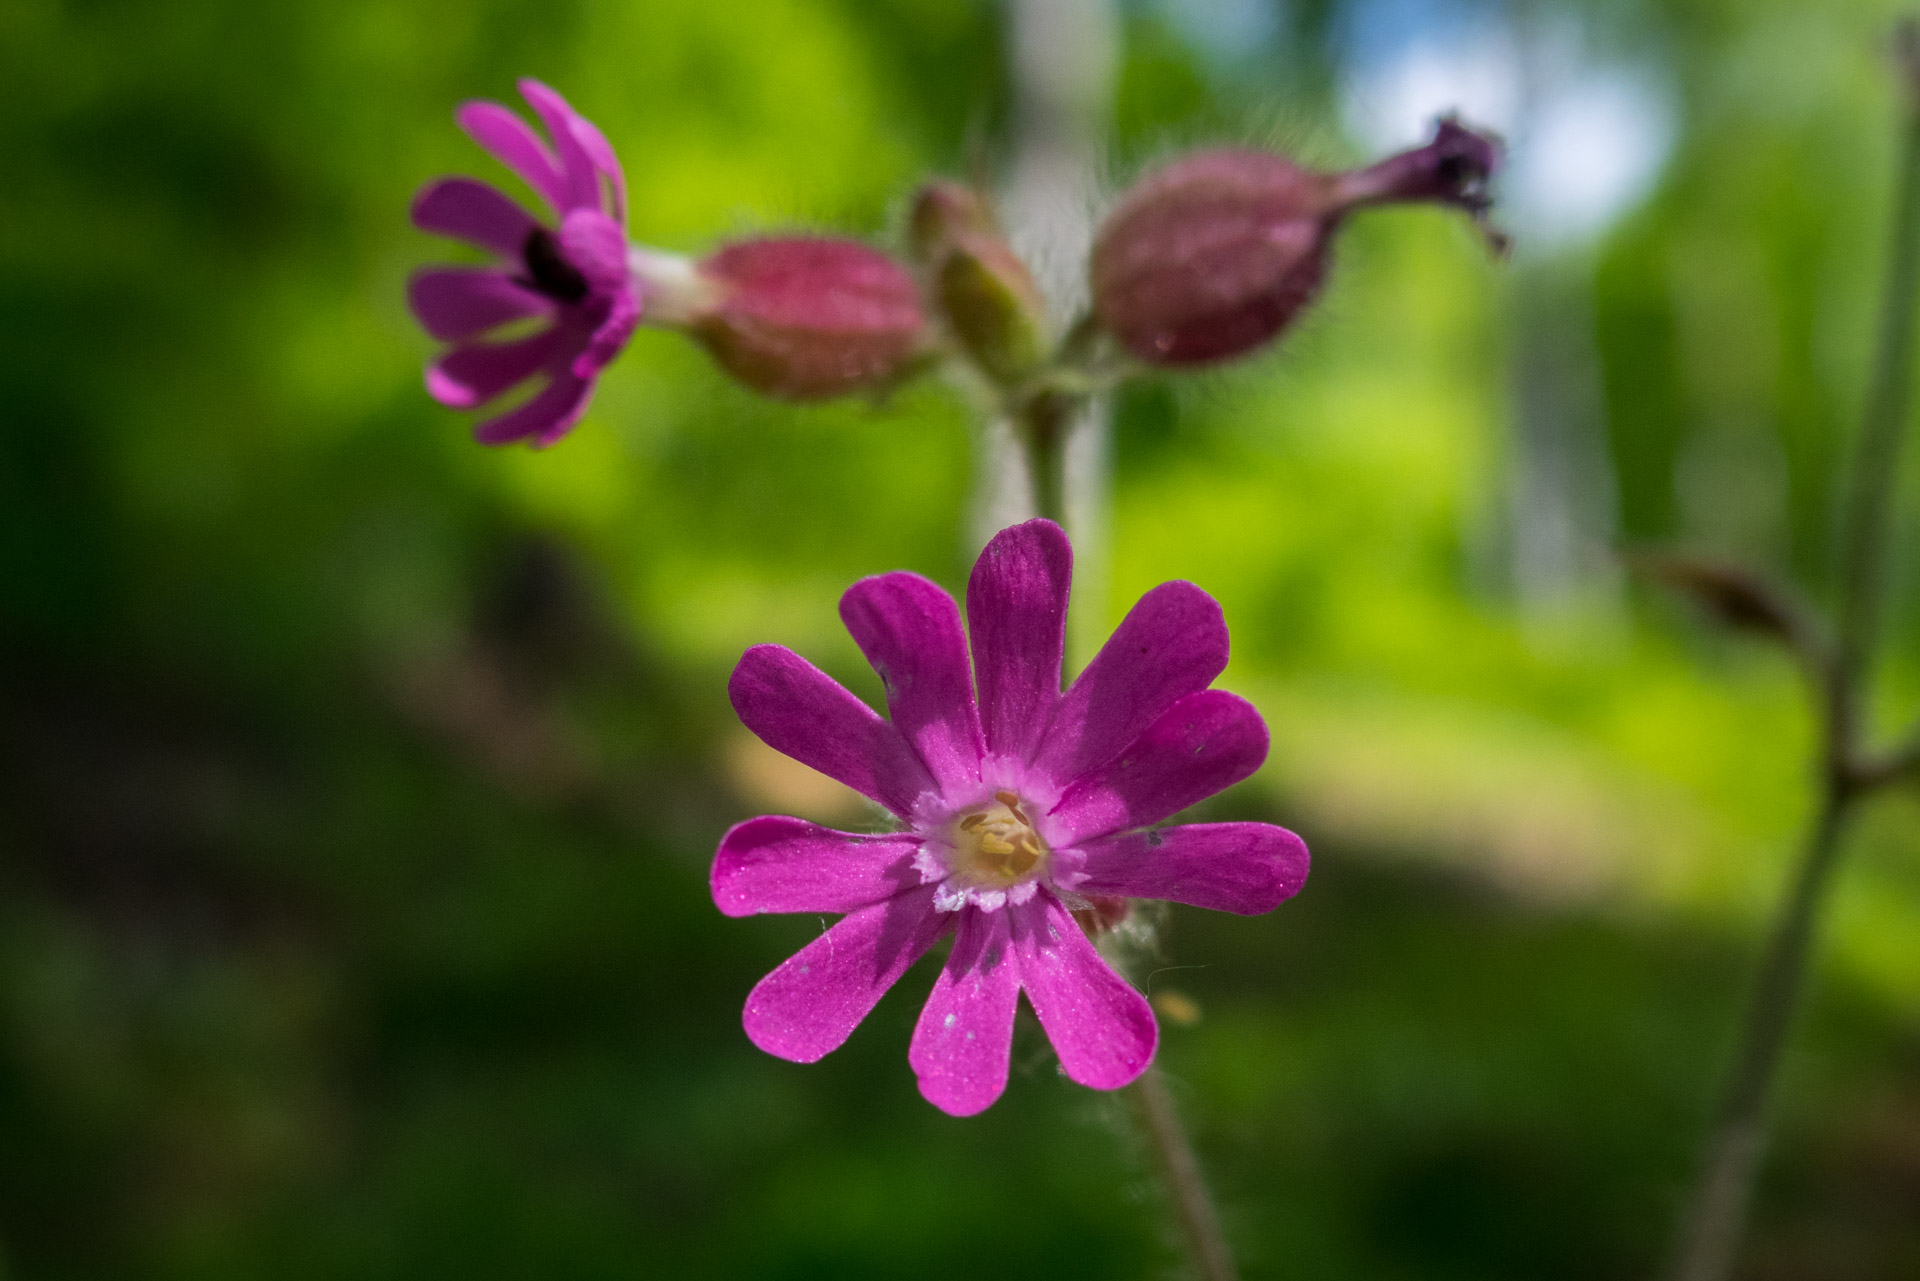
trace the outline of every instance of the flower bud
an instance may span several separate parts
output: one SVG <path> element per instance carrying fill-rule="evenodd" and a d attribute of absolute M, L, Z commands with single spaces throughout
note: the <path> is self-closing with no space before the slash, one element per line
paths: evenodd
<path fill-rule="evenodd" d="M 909 217 L 909 240 L 914 255 L 920 262 L 933 263 L 960 237 L 971 235 L 1000 236 L 1001 230 L 997 218 L 985 194 L 976 188 L 947 179 L 935 179 L 926 183 L 915 193 Z"/>
<path fill-rule="evenodd" d="M 1045 342 L 1045 304 L 1032 275 L 1006 241 L 983 194 L 952 181 L 937 180 L 924 186 L 915 198 L 909 229 L 914 251 L 927 268 L 931 292 L 955 340 L 989 377 L 1003 384 L 1015 382 L 1041 361 Z"/>
<path fill-rule="evenodd" d="M 928 346 L 927 326 L 914 276 L 891 258 L 856 242 L 823 238 L 749 240 L 725 247 L 696 264 L 703 297 L 687 323 L 733 378 L 766 395 L 803 400 L 887 386 L 906 374 Z"/>
<path fill-rule="evenodd" d="M 1097 319 L 1138 359 L 1161 366 L 1197 365 L 1241 355 L 1271 340 L 1313 299 L 1324 279 L 1331 237 L 1348 211 L 1368 205 L 1415 200 L 1465 208 L 1484 224 L 1487 180 L 1500 162 L 1495 140 L 1443 119 L 1431 144 L 1342 175 L 1314 173 L 1272 153 L 1227 148 L 1189 155 L 1143 180 L 1124 196 L 1097 233 L 1091 261 L 1091 283 Z"/>

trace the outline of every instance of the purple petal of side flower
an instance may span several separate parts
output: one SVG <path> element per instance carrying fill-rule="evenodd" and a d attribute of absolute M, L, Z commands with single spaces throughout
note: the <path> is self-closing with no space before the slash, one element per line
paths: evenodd
<path fill-rule="evenodd" d="M 1037 753 L 1034 764 L 1057 778 L 1074 779 L 1111 762 L 1178 699 L 1207 688 L 1227 665 L 1228 634 L 1219 604 L 1192 583 L 1173 581 L 1159 585 L 1144 595 L 1057 705 Z"/>
<path fill-rule="evenodd" d="M 414 273 L 408 284 L 408 302 L 413 314 L 432 337 L 450 342 L 471 339 L 509 321 L 552 313 L 552 302 L 514 282 L 505 272 L 492 268 L 451 267 L 426 269 Z"/>
<path fill-rule="evenodd" d="M 570 366 L 575 376 L 585 379 L 594 378 L 623 349 L 642 316 L 642 307 L 637 290 L 626 290 L 614 296 L 605 321 L 596 328 L 585 348 Z"/>
<path fill-rule="evenodd" d="M 566 373 L 556 374 L 540 393 L 516 409 L 481 423 L 474 429 L 474 438 L 482 444 L 495 445 L 531 438 L 536 446 L 544 447 L 552 444 L 568 432 L 584 413 L 592 388 L 592 383 Z"/>
<path fill-rule="evenodd" d="M 560 161 L 565 187 L 564 210 L 601 207 L 601 196 L 598 169 L 572 126 L 579 116 L 558 92 L 541 82 L 530 78 L 524 78 L 517 82 L 522 95 L 546 124 Z"/>
<path fill-rule="evenodd" d="M 953 915 L 932 910 L 933 887 L 924 887 L 849 914 L 763 979 L 749 995 L 742 1020 L 749 1039 L 764 1051 L 795 1062 L 814 1062 L 841 1045 L 892 984 L 953 925 Z"/>
<path fill-rule="evenodd" d="M 1264 914 L 1299 891 L 1307 876 L 1310 859 L 1304 842 L 1291 831 L 1265 823 L 1242 822 L 1185 826 L 1133 832 L 1082 843 L 1083 877 L 1072 885 L 1075 893 L 1164 900 L 1244 915 Z"/>
<path fill-rule="evenodd" d="M 1268 733 L 1256 710 L 1243 699 L 1222 690 L 1207 690 L 1181 699 L 1107 767 L 1072 784 L 1048 816 L 1055 845 L 1074 845 L 1097 836 L 1157 822 L 1250 776 L 1265 759 L 1268 748 Z"/>
<path fill-rule="evenodd" d="M 456 110 L 456 122 L 475 142 L 523 179 L 558 215 L 564 206 L 566 195 L 566 182 L 559 163 L 551 150 L 518 114 L 501 104 L 489 101 L 470 101 Z"/>
<path fill-rule="evenodd" d="M 911 743 L 933 778 L 943 785 L 978 783 L 983 742 L 968 666 L 968 655 L 957 606 L 944 589 L 916 574 L 898 572 L 861 580 L 844 594 L 839 606 L 843 622 L 884 684 L 893 728 Z"/>
<path fill-rule="evenodd" d="M 922 882 L 911 863 L 922 842 L 911 835 L 856 835 L 833 830 L 795 818 L 765 815 L 734 826 L 721 840 L 711 874 L 712 895 L 723 914 L 736 917 L 760 913 L 826 912 L 845 913 L 883 901 Z"/>
<path fill-rule="evenodd" d="M 1149 1065 L 1157 1044 L 1157 1026 L 1146 999 L 1106 964 L 1066 908 L 1050 894 L 1042 891 L 1028 909 L 1019 911 L 1012 926 L 1021 982 L 1068 1078 L 1095 1089 L 1115 1089 L 1130 1083 Z"/>
<path fill-rule="evenodd" d="M 431 183 L 417 196 L 412 207 L 412 218 L 416 226 L 423 230 L 468 241 L 516 261 L 533 232 L 539 229 L 539 223 L 525 209 L 494 187 L 470 178 L 450 177 Z"/>
<path fill-rule="evenodd" d="M 729 682 L 729 696 L 742 722 L 771 747 L 842 782 L 904 817 L 911 814 L 920 795 L 936 790 L 934 780 L 903 738 L 861 701 L 797 654 L 777 645 L 758 645 L 745 652 Z"/>
<path fill-rule="evenodd" d="M 428 392 L 437 400 L 452 407 L 471 408 L 491 400 L 548 367 L 565 346 L 565 335 L 559 328 L 551 328 L 517 341 L 502 343 L 482 343 L 456 347 L 429 367 L 427 378 Z"/>
<path fill-rule="evenodd" d="M 627 214 L 627 193 L 623 170 L 614 150 L 600 129 L 587 118 L 575 113 L 573 120 L 573 132 L 597 169 L 611 187 L 611 206 L 609 213 L 624 227 Z"/>
<path fill-rule="evenodd" d="M 989 753 L 1026 758 L 1059 697 L 1072 555 L 1065 533 L 1051 521 L 1035 520 L 1001 531 L 987 545 L 972 571 L 965 599 L 981 718 Z"/>
<path fill-rule="evenodd" d="M 1020 985 L 1011 943 L 1008 911 L 963 913 L 954 947 L 915 1026 L 908 1057 L 924 1097 L 950 1115 L 969 1116 L 986 1109 L 1003 1093 L 1008 1079 L 1013 1028 Z"/>
<path fill-rule="evenodd" d="M 628 269 L 626 239 L 618 224 L 608 215 L 596 208 L 571 210 L 562 223 L 560 241 L 570 263 L 596 288 L 609 294 L 619 290 L 628 282 Z"/>

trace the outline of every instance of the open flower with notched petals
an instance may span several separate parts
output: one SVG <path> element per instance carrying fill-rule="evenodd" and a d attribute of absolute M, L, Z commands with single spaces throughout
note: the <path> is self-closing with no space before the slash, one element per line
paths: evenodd
<path fill-rule="evenodd" d="M 760 817 L 736 826 L 721 840 L 712 872 L 713 898 L 724 913 L 839 912 L 847 915 L 759 983 L 746 1001 L 745 1031 L 764 1051 L 808 1063 L 836 1049 L 911 964 L 948 933 L 954 946 L 918 1021 L 908 1055 L 924 1096 L 949 1114 L 970 1115 L 987 1107 L 1005 1090 L 1017 1000 L 1023 991 L 1070 1079 L 1097 1089 L 1120 1088 L 1149 1066 L 1158 1038 L 1150 1006 L 1097 952 L 1073 912 L 1124 898 L 1163 899 L 1244 914 L 1264 913 L 1297 891 L 1307 875 L 1307 849 L 1290 831 L 1256 822 L 1149 827 L 1253 773 L 1267 754 L 1267 730 L 1246 701 L 1209 686 L 1226 664 L 1229 640 L 1218 604 L 1189 582 L 1168 582 L 1145 595 L 1070 689 L 1060 690 L 1072 549 L 1058 526 L 1038 519 L 997 534 L 975 565 L 966 597 L 967 634 L 953 599 L 932 581 L 904 571 L 861 580 L 842 597 L 841 617 L 886 686 L 890 723 L 798 655 L 772 644 L 747 650 L 729 684 L 740 719 L 770 746 L 845 783 L 893 812 L 902 830 L 866 835 L 836 832 L 794 818 Z"/>
<path fill-rule="evenodd" d="M 545 225 L 499 189 L 474 179 L 456 176 L 431 182 L 414 200 L 411 218 L 421 229 L 471 242 L 502 259 L 495 267 L 436 267 L 416 273 L 409 282 L 409 306 L 430 335 L 456 345 L 428 368 L 427 387 L 436 400 L 457 408 L 479 407 L 543 375 L 546 384 L 526 402 L 477 426 L 475 435 L 482 443 L 500 444 L 528 438 L 545 447 L 567 434 L 582 417 L 599 374 L 624 347 L 641 317 L 643 294 L 629 271 L 624 177 L 612 148 L 598 129 L 544 83 L 524 78 L 518 88 L 552 135 L 551 147 L 515 113 L 497 102 L 475 101 L 460 106 L 455 119 L 474 140 L 527 182 L 552 210 L 558 226 Z M 529 335 L 489 342 L 486 335 L 508 323 L 538 319 L 551 322 Z"/>

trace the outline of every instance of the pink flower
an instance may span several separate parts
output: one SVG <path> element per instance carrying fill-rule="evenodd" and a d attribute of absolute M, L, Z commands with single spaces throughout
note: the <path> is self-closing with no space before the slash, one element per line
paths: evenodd
<path fill-rule="evenodd" d="M 518 86 L 553 138 L 552 149 L 514 112 L 495 102 L 467 102 L 456 113 L 456 121 L 478 143 L 527 182 L 556 215 L 558 228 L 544 224 L 495 187 L 466 177 L 443 178 L 426 186 L 413 202 L 412 221 L 424 230 L 465 240 L 501 256 L 498 267 L 437 267 L 416 273 L 409 282 L 410 309 L 431 335 L 456 344 L 427 370 L 427 388 L 437 401 L 458 408 L 478 407 L 535 378 L 545 377 L 545 386 L 524 403 L 479 425 L 474 434 L 484 444 L 502 444 L 530 437 L 540 446 L 551 445 L 569 432 L 583 414 L 600 371 L 621 351 L 641 317 L 643 296 L 629 273 L 625 186 L 618 160 L 601 132 L 544 83 L 524 78 Z M 503 324 L 536 318 L 552 322 L 533 333 L 497 342 L 482 339 Z"/>
<path fill-rule="evenodd" d="M 1017 997 L 1024 991 L 1070 1079 L 1097 1089 L 1120 1088 L 1148 1067 L 1158 1039 L 1148 1002 L 1102 959 L 1072 913 L 1113 897 L 1164 899 L 1244 914 L 1265 913 L 1301 888 L 1309 857 L 1298 837 L 1271 824 L 1241 823 L 1148 827 L 1250 775 L 1267 755 L 1266 727 L 1248 702 L 1208 686 L 1226 664 L 1229 640 L 1218 604 L 1189 582 L 1167 582 L 1144 596 L 1070 690 L 1059 692 L 1072 550 L 1058 526 L 1038 519 L 996 535 L 973 569 L 966 600 L 972 664 L 955 601 L 932 581 L 903 571 L 861 580 L 842 597 L 841 617 L 886 686 L 891 724 L 792 651 L 766 644 L 746 651 L 729 684 L 740 719 L 770 746 L 853 787 L 900 818 L 902 830 L 876 835 L 845 834 L 787 817 L 752 818 L 722 838 L 712 872 L 712 894 L 723 913 L 839 912 L 847 915 L 755 986 L 744 1011 L 746 1033 L 763 1051 L 809 1063 L 838 1047 L 902 973 L 944 935 L 955 934 L 952 952 L 919 1019 L 908 1054 L 924 1096 L 951 1115 L 986 1109 L 1005 1090 Z"/>

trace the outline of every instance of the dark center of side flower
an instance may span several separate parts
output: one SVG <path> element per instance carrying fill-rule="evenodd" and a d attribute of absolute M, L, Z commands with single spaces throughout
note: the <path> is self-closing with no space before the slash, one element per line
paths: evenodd
<path fill-rule="evenodd" d="M 1007 888 L 1042 872 L 1050 852 L 1016 794 L 1009 791 L 995 792 L 995 805 L 959 815 L 953 827 L 951 869 L 967 883 L 984 888 Z"/>
<path fill-rule="evenodd" d="M 589 285 L 582 273 L 566 260 L 557 238 L 545 228 L 535 228 L 529 234 L 523 247 L 522 258 L 533 288 L 544 295 L 566 303 L 579 302 L 588 295 Z"/>

